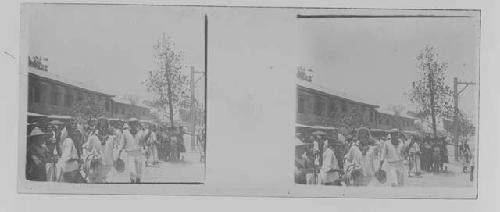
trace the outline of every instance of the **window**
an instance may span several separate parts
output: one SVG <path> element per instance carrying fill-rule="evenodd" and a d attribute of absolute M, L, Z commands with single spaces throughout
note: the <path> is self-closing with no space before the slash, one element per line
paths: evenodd
<path fill-rule="evenodd" d="M 71 107 L 73 104 L 73 95 L 71 93 L 68 93 L 65 95 L 64 104 L 66 107 Z"/>
<path fill-rule="evenodd" d="M 54 105 L 58 105 L 59 99 L 59 93 L 58 88 L 57 86 L 53 86 L 52 88 L 51 97 L 51 104 Z"/>
<path fill-rule="evenodd" d="M 83 94 L 80 92 L 78 92 L 78 101 L 79 103 L 83 102 Z"/>
<path fill-rule="evenodd" d="M 42 101 L 42 86 L 38 85 L 34 85 L 32 89 L 33 94 L 32 98 L 33 98 L 32 100 L 36 103 L 41 103 Z"/>
<path fill-rule="evenodd" d="M 110 110 L 110 105 L 109 100 L 105 99 L 104 102 L 105 100 L 105 108 L 106 112 L 109 112 Z"/>
<path fill-rule="evenodd" d="M 31 102 L 33 102 L 34 96 L 34 86 L 33 84 L 29 84 L 28 87 L 28 100 L 29 104 Z"/>
<path fill-rule="evenodd" d="M 298 98 L 298 113 L 304 113 L 305 101 L 305 97 L 301 95 L 299 95 Z"/>
<path fill-rule="evenodd" d="M 43 84 L 36 85 L 35 87 L 34 100 L 36 103 L 40 103 L 47 102 L 46 97 L 44 99 L 44 94 L 47 90 L 47 85 L 42 83 Z"/>
<path fill-rule="evenodd" d="M 330 116 L 337 112 L 337 106 L 334 100 L 331 100 L 330 104 L 329 105 L 329 109 L 328 107 L 329 114 Z"/>
<path fill-rule="evenodd" d="M 347 112 L 347 106 L 346 102 L 342 102 L 341 107 L 341 111 L 343 112 Z"/>
<path fill-rule="evenodd" d="M 315 100 L 315 106 L 314 113 L 317 115 L 322 115 L 323 113 L 323 109 L 324 111 L 325 104 L 323 100 L 320 96 L 317 96 Z"/>

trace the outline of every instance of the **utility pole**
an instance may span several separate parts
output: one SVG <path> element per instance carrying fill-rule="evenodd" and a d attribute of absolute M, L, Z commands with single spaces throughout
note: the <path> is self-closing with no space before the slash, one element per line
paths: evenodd
<path fill-rule="evenodd" d="M 453 127 L 454 131 L 453 136 L 453 142 L 455 146 L 455 152 L 454 150 L 455 156 L 455 160 L 458 161 L 458 157 L 459 153 L 458 149 L 459 137 L 459 123 L 458 118 L 459 110 L 458 106 L 459 96 L 469 85 L 475 85 L 475 83 L 473 82 L 469 82 L 459 81 L 457 77 L 454 77 L 453 88 L 454 88 L 453 93 L 454 106 Z M 461 85 L 466 85 L 459 92 L 458 90 L 458 86 Z"/>
<path fill-rule="evenodd" d="M 191 128 L 191 150 L 194 151 L 195 149 L 195 139 L 196 135 L 195 134 L 196 120 L 195 97 L 195 80 L 194 78 L 195 70 L 193 66 L 191 66 L 191 72 L 190 76 L 191 80 L 190 81 L 191 87 L 190 85 L 191 93 L 191 97 L 190 112 Z"/>
<path fill-rule="evenodd" d="M 207 44 L 208 34 L 208 24 L 207 15 L 205 15 L 204 23 L 205 27 L 204 31 L 204 35 L 205 47 L 204 45 L 205 59 L 204 63 L 205 67 L 205 72 L 196 72 L 194 66 L 191 66 L 190 79 L 191 100 L 190 109 L 191 132 L 191 151 L 195 151 L 196 143 L 196 123 L 198 116 L 196 101 L 195 92 L 196 84 L 201 78 L 201 77 L 205 77 L 205 87 L 206 85 L 207 56 L 207 48 L 208 42 Z M 197 74 L 203 74 L 199 79 L 195 80 L 195 74 L 199 73 Z M 205 98 L 207 93 L 206 88 L 205 90 Z M 205 117 L 204 117 L 206 120 L 206 108 L 205 109 Z"/>

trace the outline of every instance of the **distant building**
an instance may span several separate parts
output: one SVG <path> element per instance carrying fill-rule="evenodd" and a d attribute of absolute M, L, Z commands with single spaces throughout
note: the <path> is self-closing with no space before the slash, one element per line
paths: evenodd
<path fill-rule="evenodd" d="M 302 126 L 338 127 L 345 126 L 354 128 L 359 127 L 366 127 L 380 129 L 391 129 L 395 128 L 399 129 L 412 131 L 416 129 L 414 122 L 415 118 L 404 114 L 397 116 L 385 111 L 379 112 L 379 106 L 367 103 L 363 100 L 341 92 L 331 90 L 324 87 L 303 81 L 297 81 L 297 96 L 296 123 Z"/>
<path fill-rule="evenodd" d="M 379 106 L 363 102 L 356 98 L 337 92 L 335 92 L 314 84 L 301 81 L 297 85 L 297 112 L 296 121 L 298 124 L 312 126 L 330 126 L 339 127 L 342 125 L 347 125 L 353 127 L 358 127 L 362 126 L 371 127 L 375 127 L 377 118 L 377 114 L 376 110 Z"/>
<path fill-rule="evenodd" d="M 133 117 L 141 119 L 148 119 L 148 120 L 152 118 L 151 115 L 150 110 L 147 106 L 140 104 L 132 104 L 128 101 L 117 97 L 115 97 L 111 100 L 113 100 L 113 113 L 112 117 L 122 119 L 127 119 Z"/>
<path fill-rule="evenodd" d="M 104 92 L 98 89 L 82 83 L 70 80 L 53 73 L 47 71 L 35 69 L 30 67 L 28 71 L 28 112 L 49 115 L 64 115 L 75 116 L 73 109 L 74 105 L 81 103 L 87 98 L 93 98 L 101 105 L 105 113 L 104 116 L 111 118 L 119 118 L 126 119 L 132 117 L 140 118 L 141 119 L 150 117 L 149 109 L 141 106 L 128 104 L 120 101 L 115 101 L 115 96 Z"/>
<path fill-rule="evenodd" d="M 403 112 L 401 114 L 397 115 L 392 111 L 382 110 L 384 109 L 378 109 L 378 114 L 377 125 L 376 125 L 378 129 L 393 129 L 395 128 L 404 130 L 415 131 L 416 129 L 415 122 L 416 118 L 411 116 L 407 115 L 407 113 Z"/>

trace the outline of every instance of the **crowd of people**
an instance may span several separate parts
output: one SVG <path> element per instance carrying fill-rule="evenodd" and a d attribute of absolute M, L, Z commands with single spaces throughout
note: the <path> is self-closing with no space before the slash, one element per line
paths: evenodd
<path fill-rule="evenodd" d="M 298 145 L 296 146 L 295 181 L 300 184 L 315 184 L 357 186 L 404 186 L 404 179 L 408 177 L 423 177 L 422 172 L 429 172 L 438 173 L 447 172 L 448 154 L 447 143 L 445 137 L 433 138 L 429 136 L 421 137 L 415 134 L 404 133 L 396 129 L 374 134 L 367 128 L 362 127 L 345 134 L 336 132 L 327 134 L 319 130 L 312 132 L 297 133 Z M 464 144 L 461 149 L 464 160 L 464 172 L 472 172 L 473 168 L 471 161 L 471 150 Z"/>
<path fill-rule="evenodd" d="M 145 167 L 157 167 L 161 161 L 175 161 L 182 160 L 181 153 L 186 151 L 183 138 L 184 132 L 182 127 L 164 127 L 152 122 L 144 122 L 132 117 L 129 121 L 117 120 L 112 120 L 102 117 L 97 119 L 91 119 L 84 123 L 72 119 L 68 120 L 53 120 L 49 121 L 41 120 L 28 124 L 26 175 L 26 180 L 39 181 L 46 181 L 76 183 L 107 183 L 112 182 L 109 178 L 112 174 L 127 172 L 130 178 L 130 183 L 141 183 Z M 198 139 L 202 151 L 204 151 L 204 136 L 199 134 Z"/>

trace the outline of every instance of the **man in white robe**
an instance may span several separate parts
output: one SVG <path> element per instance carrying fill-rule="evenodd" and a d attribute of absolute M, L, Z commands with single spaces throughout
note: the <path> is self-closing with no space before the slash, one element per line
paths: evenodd
<path fill-rule="evenodd" d="M 85 166 L 88 173 L 89 183 L 98 183 L 102 182 L 103 178 L 102 173 L 102 159 L 103 147 L 97 135 L 98 130 L 93 130 L 93 132 L 90 132 L 86 143 L 82 146 L 83 150 L 83 159 L 85 162 Z M 92 160 L 99 161 L 98 163 L 94 163 L 94 167 L 90 165 L 92 165 Z"/>
<path fill-rule="evenodd" d="M 404 186 L 404 175 L 405 177 L 404 169 L 402 153 L 403 149 L 403 145 L 396 136 L 396 132 L 388 135 L 388 139 L 384 143 L 381 150 L 380 155 L 380 164 L 379 169 L 386 171 L 387 177 L 388 185 L 395 186 Z"/>
<path fill-rule="evenodd" d="M 361 185 L 362 181 L 362 171 L 363 157 L 359 147 L 359 141 L 353 141 L 353 142 L 350 148 L 345 157 L 345 163 L 344 167 L 347 179 L 349 180 L 349 183 L 356 186 Z"/>
<path fill-rule="evenodd" d="M 142 174 L 144 169 L 145 163 L 144 149 L 143 146 L 144 132 L 141 130 L 139 130 L 139 122 L 135 119 L 131 119 L 129 122 L 130 129 L 125 129 L 123 133 L 124 139 L 124 150 L 127 154 L 127 165 L 130 176 L 131 183 L 141 183 Z"/>
<path fill-rule="evenodd" d="M 57 168 L 58 177 L 58 181 L 62 181 L 62 176 L 64 172 L 74 171 L 75 168 L 73 163 L 67 163 L 71 160 L 74 159 L 78 159 L 78 155 L 77 150 L 72 139 L 70 137 L 66 137 L 61 146 L 62 152 L 61 158 L 59 160 L 56 166 Z"/>
<path fill-rule="evenodd" d="M 333 145 L 327 145 L 327 147 L 324 152 L 323 155 L 323 162 L 322 166 L 320 170 L 319 178 L 321 184 L 331 184 L 336 180 L 339 178 L 339 167 L 337 159 L 333 150 Z"/>

